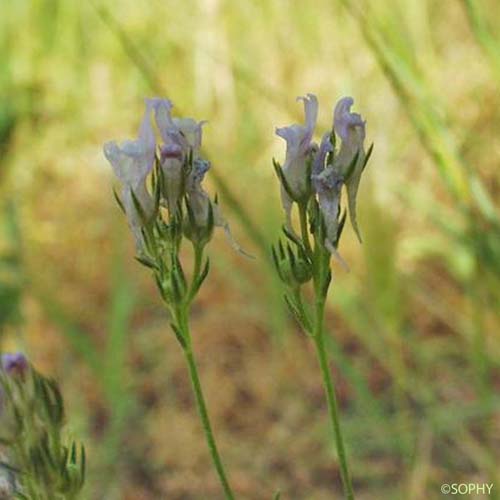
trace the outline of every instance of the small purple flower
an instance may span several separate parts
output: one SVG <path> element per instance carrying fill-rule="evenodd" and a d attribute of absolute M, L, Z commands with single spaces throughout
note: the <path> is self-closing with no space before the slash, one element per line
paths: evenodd
<path fill-rule="evenodd" d="M 308 183 L 306 162 L 314 146 L 311 142 L 316 124 L 318 112 L 318 102 L 316 96 L 312 94 L 300 97 L 296 99 L 304 101 L 305 125 L 296 124 L 276 129 L 276 134 L 286 140 L 286 156 L 283 168 L 283 173 L 288 185 L 295 196 L 301 197 L 306 194 Z M 282 205 L 285 211 L 287 219 L 287 224 L 291 229 L 291 210 L 293 201 L 288 194 L 282 185 L 281 190 Z"/>
<path fill-rule="evenodd" d="M 362 241 L 357 223 L 356 206 L 356 199 L 362 172 L 365 161 L 365 152 L 364 148 L 365 130 L 366 123 L 359 114 L 349 112 L 354 102 L 351 96 L 340 99 L 335 108 L 334 113 L 333 125 L 335 131 L 341 139 L 341 146 L 335 162 L 339 169 L 341 174 L 345 177 L 350 166 L 357 153 L 359 155 L 353 170 L 345 180 L 347 192 L 349 212 L 351 223 L 360 241 Z"/>
<path fill-rule="evenodd" d="M 326 236 L 324 244 L 328 251 L 347 269 L 347 265 L 338 252 L 336 247 L 338 238 L 340 208 L 341 192 L 344 180 L 337 167 L 332 165 L 328 165 L 318 174 L 312 174 L 312 181 L 313 187 L 318 196 L 318 203 L 326 228 Z"/>
<path fill-rule="evenodd" d="M 166 190 L 164 194 L 170 211 L 175 212 L 178 202 L 183 195 L 182 188 L 184 184 L 186 173 L 184 169 L 186 159 L 190 153 L 195 161 L 199 159 L 202 139 L 202 127 L 205 121 L 197 122 L 191 118 L 173 118 L 170 113 L 174 105 L 167 99 L 154 98 L 153 103 L 156 123 L 164 144 L 160 145 L 160 162 L 166 181 Z"/>
<path fill-rule="evenodd" d="M 29 363 L 26 357 L 21 353 L 8 353 L 0 355 L 0 359 L 1 369 L 10 376 L 23 378 L 26 374 L 29 368 Z"/>
<path fill-rule="evenodd" d="M 211 201 L 207 193 L 202 186 L 202 182 L 206 173 L 210 168 L 210 163 L 205 160 L 198 159 L 193 161 L 193 167 L 186 181 L 186 192 L 190 205 L 192 209 L 196 226 L 202 228 L 207 225 Z"/>

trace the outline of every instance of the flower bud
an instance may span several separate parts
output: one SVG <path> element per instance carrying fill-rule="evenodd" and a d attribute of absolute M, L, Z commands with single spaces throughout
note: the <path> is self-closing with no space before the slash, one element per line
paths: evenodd
<path fill-rule="evenodd" d="M 291 288 L 295 288 L 309 281 L 312 277 L 312 267 L 304 252 L 299 247 L 295 253 L 289 243 L 285 247 L 280 240 L 276 248 L 272 246 L 272 252 L 273 260 L 279 276 L 284 283 Z"/>

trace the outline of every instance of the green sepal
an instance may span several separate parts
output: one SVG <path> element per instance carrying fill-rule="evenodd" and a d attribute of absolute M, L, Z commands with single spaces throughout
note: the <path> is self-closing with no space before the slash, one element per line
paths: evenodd
<path fill-rule="evenodd" d="M 196 226 L 196 222 L 193 210 L 191 205 L 187 196 L 184 199 L 189 223 L 189 227 L 192 231 Z"/>
<path fill-rule="evenodd" d="M 114 197 L 119 207 L 124 214 L 126 214 L 126 211 L 122 201 L 121 200 L 115 188 L 113 188 L 113 191 Z"/>
<path fill-rule="evenodd" d="M 334 243 L 335 248 L 339 248 L 338 247 L 343 230 L 344 229 L 347 216 L 347 212 L 344 210 L 341 215 L 338 223 L 336 239 Z"/>
<path fill-rule="evenodd" d="M 62 396 L 56 382 L 54 380 L 43 377 L 39 375 L 34 375 L 35 391 L 35 397 L 39 397 L 43 402 L 43 406 L 44 412 L 54 426 L 58 427 L 62 425 L 64 418 L 64 406 Z"/>
<path fill-rule="evenodd" d="M 287 243 L 286 249 L 288 260 L 290 264 L 292 271 L 296 264 L 296 260 L 295 255 L 290 245 L 288 244 Z"/>
<path fill-rule="evenodd" d="M 142 229 L 141 227 L 141 233 L 145 248 L 146 249 L 148 253 L 153 254 L 154 250 L 153 245 L 155 244 L 154 240 L 150 237 L 150 232 L 145 230 L 144 226 Z"/>
<path fill-rule="evenodd" d="M 282 241 L 281 242 L 281 238 L 278 242 L 279 255 L 281 260 L 285 258 L 285 253 Z"/>
<path fill-rule="evenodd" d="M 302 322 L 300 316 L 300 315 L 296 307 L 296 306 L 287 294 L 282 295 L 286 304 L 293 317 L 296 319 L 300 326 L 302 326 Z"/>
<path fill-rule="evenodd" d="M 171 272 L 175 274 L 176 278 L 178 278 L 179 282 L 179 284 L 183 292 L 187 289 L 187 282 L 185 274 L 177 254 L 173 254 L 171 260 L 172 264 L 171 268 Z"/>
<path fill-rule="evenodd" d="M 211 201 L 209 201 L 207 222 L 206 233 L 207 242 L 211 239 L 215 225 L 215 218 L 214 213 L 213 206 Z"/>
<path fill-rule="evenodd" d="M 307 193 L 301 201 L 305 203 L 306 203 L 309 198 L 311 193 L 312 193 L 312 171 L 313 159 L 311 155 L 309 155 L 305 162 L 306 168 L 306 193 Z"/>
<path fill-rule="evenodd" d="M 183 335 L 176 325 L 173 323 L 170 324 L 170 325 L 177 339 L 181 345 L 183 349 L 186 349 L 187 345 L 186 341 Z"/>
<path fill-rule="evenodd" d="M 358 150 L 354 156 L 345 172 L 342 175 L 344 179 L 344 182 L 347 183 L 351 177 L 355 170 L 358 160 L 360 156 L 360 150 Z"/>
<path fill-rule="evenodd" d="M 168 294 L 164 287 L 163 283 L 160 278 L 157 274 L 154 274 L 154 277 L 156 284 L 161 296 L 166 303 L 169 304 L 171 300 L 171 298 Z"/>
<path fill-rule="evenodd" d="M 272 259 L 279 277 L 283 282 L 284 280 L 281 271 L 278 258 L 275 247 L 272 244 L 271 249 Z"/>
<path fill-rule="evenodd" d="M 75 465 L 77 461 L 77 455 L 76 444 L 73 440 L 73 442 L 71 446 L 71 451 L 69 459 L 70 464 Z"/>
<path fill-rule="evenodd" d="M 163 178 L 163 174 L 162 170 L 158 165 L 158 163 L 156 163 L 152 171 L 152 183 L 154 203 L 154 209 L 153 213 L 158 214 L 163 193 L 163 184 L 161 180 Z"/>
<path fill-rule="evenodd" d="M 86 452 L 85 448 L 83 444 L 81 444 L 80 447 L 80 490 L 83 486 L 86 478 L 86 467 L 87 469 L 86 460 Z"/>
<path fill-rule="evenodd" d="M 294 301 L 288 294 L 284 294 L 284 299 L 287 306 L 290 312 L 297 322 L 308 336 L 310 336 L 310 331 L 308 321 L 308 319 L 300 314 L 299 310 Z"/>
<path fill-rule="evenodd" d="M 143 227 L 146 227 L 150 225 L 151 221 L 151 219 L 147 217 L 147 216 L 137 197 L 132 189 L 130 189 L 131 196 L 134 206 L 134 207 L 139 215 L 139 217 L 141 221 Z"/>
<path fill-rule="evenodd" d="M 371 143 L 366 153 L 361 171 L 363 172 L 370 158 L 374 147 L 374 143 Z"/>
<path fill-rule="evenodd" d="M 330 269 L 328 269 L 328 272 L 323 283 L 322 282 L 322 287 L 321 292 L 323 297 L 326 297 L 328 292 L 328 289 L 330 285 L 332 278 L 332 274 Z"/>
<path fill-rule="evenodd" d="M 191 298 L 192 298 L 196 295 L 206 278 L 209 272 L 210 266 L 209 259 L 207 258 L 204 266 L 201 272 L 195 279 L 196 280 L 193 287 L 192 294 Z"/>
<path fill-rule="evenodd" d="M 294 201 L 298 201 L 298 198 L 289 185 L 283 172 L 281 165 L 273 158 L 272 162 L 276 173 L 281 184 L 290 198 Z"/>
<path fill-rule="evenodd" d="M 62 475 L 65 473 L 67 465 L 70 459 L 70 450 L 66 447 L 68 446 L 63 446 L 62 449 L 62 454 L 59 465 L 59 474 Z M 74 442 L 72 445 L 72 449 L 74 447 L 73 446 Z"/>
<path fill-rule="evenodd" d="M 287 244 L 286 251 L 281 240 L 278 239 L 277 252 L 275 247 L 272 247 L 272 252 L 273 260 L 277 269 L 278 275 L 282 282 L 286 285 L 292 287 L 297 285 L 295 280 L 291 262 L 295 262 L 295 256 L 289 244 Z"/>
<path fill-rule="evenodd" d="M 143 256 L 135 256 L 134 258 L 140 263 L 146 267 L 147 267 L 154 270 L 159 270 L 159 268 L 157 264 L 151 259 L 147 256 L 145 255 L 141 255 Z"/>
<path fill-rule="evenodd" d="M 314 197 L 308 204 L 309 225 L 309 229 L 311 234 L 315 235 L 317 228 L 318 219 L 320 215 L 319 205 L 317 201 Z"/>
<path fill-rule="evenodd" d="M 173 271 L 170 276 L 170 280 L 172 291 L 172 301 L 177 304 L 181 304 L 184 298 L 184 295 L 181 283 L 179 283 L 179 279 L 176 272 L 174 271 Z"/>
<path fill-rule="evenodd" d="M 282 230 L 286 237 L 291 241 L 297 245 L 298 247 L 303 248 L 303 243 L 298 236 L 297 236 L 286 227 L 286 225 L 282 225 Z"/>

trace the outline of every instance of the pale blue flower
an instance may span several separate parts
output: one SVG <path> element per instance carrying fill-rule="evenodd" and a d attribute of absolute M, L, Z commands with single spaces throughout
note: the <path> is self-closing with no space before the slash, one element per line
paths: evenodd
<path fill-rule="evenodd" d="M 134 202 L 132 192 L 138 201 L 142 210 L 147 217 L 152 217 L 154 209 L 154 202 L 146 187 L 146 180 L 153 167 L 155 156 L 156 141 L 151 121 L 151 112 L 155 105 L 155 99 L 145 99 L 146 108 L 137 139 L 124 141 L 120 146 L 114 141 L 106 143 L 103 148 L 105 156 L 111 165 L 115 174 L 122 184 L 122 200 L 130 226 L 136 240 L 136 244 L 140 248 L 142 244 L 141 228 L 144 224 Z"/>
<path fill-rule="evenodd" d="M 312 94 L 300 97 L 296 99 L 304 101 L 305 125 L 295 124 L 289 126 L 276 129 L 276 134 L 286 140 L 286 156 L 283 168 L 283 173 L 289 187 L 295 197 L 300 198 L 306 196 L 309 183 L 307 167 L 307 162 L 314 146 L 311 142 L 316 124 L 318 112 L 318 102 L 316 96 Z M 285 188 L 281 185 L 281 191 L 282 205 L 285 211 L 287 219 L 287 224 L 291 229 L 291 210 L 293 201 L 290 197 Z"/>
<path fill-rule="evenodd" d="M 205 121 L 197 122 L 191 118 L 172 118 L 171 113 L 173 106 L 170 100 L 154 98 L 155 118 L 163 143 L 160 147 L 160 164 L 165 178 L 166 190 L 164 194 L 170 211 L 174 213 L 178 203 L 183 194 L 182 189 L 186 180 L 185 163 L 188 155 L 192 155 L 193 160 L 199 159 L 202 137 L 202 127 Z"/>
<path fill-rule="evenodd" d="M 320 173 L 312 175 L 312 181 L 313 187 L 318 197 L 318 205 L 325 224 L 326 232 L 324 244 L 327 250 L 347 269 L 347 265 L 340 255 L 337 250 L 340 213 L 341 192 L 344 180 L 337 166 L 335 165 L 327 165 Z"/>
<path fill-rule="evenodd" d="M 360 241 L 362 241 L 357 223 L 356 206 L 356 199 L 361 176 L 365 161 L 364 139 L 365 139 L 365 122 L 359 114 L 349 112 L 355 100 L 350 97 L 343 97 L 337 104 L 334 111 L 334 129 L 341 140 L 341 144 L 339 152 L 335 160 L 335 164 L 337 165 L 342 176 L 346 177 L 345 181 L 347 192 L 349 212 L 351 223 Z M 357 153 L 359 155 L 352 171 L 348 176 L 348 170 Z"/>
<path fill-rule="evenodd" d="M 207 193 L 202 186 L 202 182 L 206 173 L 210 169 L 210 164 L 208 161 L 198 159 L 193 161 L 193 167 L 186 181 L 186 194 L 193 212 L 195 223 L 197 227 L 204 228 L 208 222 L 211 201 Z"/>

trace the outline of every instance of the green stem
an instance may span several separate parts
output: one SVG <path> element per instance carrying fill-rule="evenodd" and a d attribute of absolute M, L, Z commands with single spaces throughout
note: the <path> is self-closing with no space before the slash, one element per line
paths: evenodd
<path fill-rule="evenodd" d="M 183 350 L 188 364 L 189 372 L 196 399 L 198 410 L 202 423 L 205 436 L 210 453 L 225 494 L 226 500 L 234 500 L 235 497 L 229 484 L 216 443 L 210 422 L 208 413 L 199 377 L 197 366 L 192 349 L 190 334 L 187 316 L 183 310 L 179 318 L 179 325 L 186 340 L 186 346 Z"/>
<path fill-rule="evenodd" d="M 314 324 L 312 335 L 321 369 L 324 387 L 327 400 L 329 415 L 333 430 L 345 496 L 347 500 L 354 500 L 354 493 L 348 467 L 347 460 L 340 423 L 338 407 L 333 380 L 330 371 L 324 339 L 324 324 L 325 304 L 329 282 L 329 268 L 330 254 L 318 242 L 314 235 L 315 246 L 314 253 L 310 243 L 307 219 L 307 204 L 299 203 L 299 211 L 301 235 L 304 246 L 314 264 L 313 271 L 313 283 L 315 295 Z M 299 292 L 296 296 L 300 314 L 307 318 Z M 307 331 L 307 325 L 304 326 Z"/>
<path fill-rule="evenodd" d="M 350 500 L 354 499 L 353 489 L 348 467 L 347 460 L 340 423 L 338 407 L 334 385 L 329 366 L 327 353 L 325 348 L 323 323 L 324 319 L 324 301 L 321 300 L 316 303 L 316 312 L 314 338 L 315 345 L 318 358 L 321 369 L 324 387 L 328 405 L 329 414 L 334 434 L 337 452 L 340 465 L 340 471 L 346 499 Z"/>

